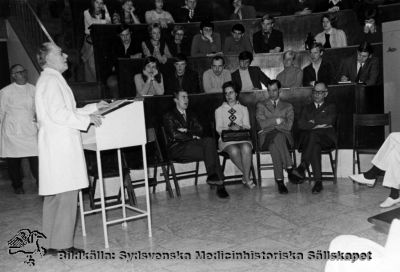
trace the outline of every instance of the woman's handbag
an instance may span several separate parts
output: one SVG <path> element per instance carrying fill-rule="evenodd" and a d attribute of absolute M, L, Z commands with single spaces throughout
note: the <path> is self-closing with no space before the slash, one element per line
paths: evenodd
<path fill-rule="evenodd" d="M 223 142 L 238 141 L 250 141 L 251 139 L 250 129 L 243 129 L 241 130 L 223 130 L 221 134 L 221 138 Z"/>

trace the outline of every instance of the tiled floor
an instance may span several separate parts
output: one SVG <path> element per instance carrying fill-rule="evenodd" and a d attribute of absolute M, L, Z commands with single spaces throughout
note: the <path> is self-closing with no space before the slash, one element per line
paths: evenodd
<path fill-rule="evenodd" d="M 25 228 L 41 230 L 41 214 L 42 202 L 32 181 L 25 181 L 26 195 L 14 195 L 4 172 L 0 175 L 0 239 L 1 243 L 0 260 L 0 271 L 159 271 L 299 271 L 311 272 L 324 270 L 325 261 L 311 261 L 306 259 L 309 250 L 327 250 L 331 240 L 339 234 L 353 234 L 368 238 L 383 245 L 386 239 L 386 234 L 378 232 L 366 219 L 382 211 L 378 205 L 388 195 L 388 190 L 379 185 L 372 189 L 355 185 L 345 179 L 340 179 L 337 185 L 326 181 L 323 193 L 316 195 L 310 194 L 311 186 L 307 183 L 298 186 L 289 184 L 289 195 L 278 195 L 274 186 L 270 186 L 259 189 L 249 190 L 239 185 L 229 186 L 230 199 L 224 200 L 218 199 L 215 194 L 207 185 L 191 186 L 183 188 L 181 198 L 169 199 L 164 192 L 152 195 L 153 238 L 148 238 L 146 220 L 129 222 L 127 230 L 122 230 L 120 223 L 109 228 L 110 251 L 115 253 L 116 260 L 60 260 L 54 257 L 33 255 L 36 265 L 31 267 L 24 263 L 25 257 L 22 253 L 12 255 L 8 254 L 7 241 L 13 237 L 19 229 Z M 196 259 L 196 250 L 210 252 L 253 252 L 284 253 L 290 251 L 297 253 L 304 253 L 305 259 L 276 260 L 256 260 L 252 259 L 232 260 L 214 259 L 210 260 Z M 76 246 L 89 250 L 103 250 L 103 238 L 100 214 L 87 218 L 88 234 L 86 240 L 82 239 L 80 221 L 78 225 L 75 240 Z M 192 260 L 118 260 L 123 251 L 131 252 L 190 252 Z M 110 217 L 120 215 L 118 211 L 109 212 Z M 139 197 L 139 206 L 144 207 L 144 199 Z"/>

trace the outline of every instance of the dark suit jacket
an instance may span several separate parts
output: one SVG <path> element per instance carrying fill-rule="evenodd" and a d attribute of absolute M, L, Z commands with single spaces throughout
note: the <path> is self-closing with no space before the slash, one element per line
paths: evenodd
<path fill-rule="evenodd" d="M 269 53 L 270 50 L 275 48 L 280 46 L 281 50 L 279 51 L 283 52 L 284 48 L 283 39 L 283 35 L 281 31 L 274 29 L 273 29 L 269 37 L 267 42 L 265 42 L 264 37 L 261 30 L 253 34 L 253 46 L 255 53 Z"/>
<path fill-rule="evenodd" d="M 318 80 L 319 82 L 323 82 L 326 84 L 332 84 L 334 80 L 333 69 L 332 71 L 331 65 L 323 60 L 318 71 Z M 316 74 L 314 68 L 312 67 L 312 63 L 311 63 L 303 69 L 303 86 L 310 86 L 310 82 L 315 81 L 316 79 Z"/>
<path fill-rule="evenodd" d="M 203 20 L 199 14 L 199 9 L 197 8 L 194 9 L 194 15 L 191 19 L 189 16 L 189 9 L 187 9 L 183 7 L 182 7 L 178 9 L 175 16 L 174 17 L 176 23 L 182 23 L 195 22 L 199 22 Z"/>
<path fill-rule="evenodd" d="M 181 53 L 185 55 L 186 56 L 190 56 L 191 45 L 189 41 L 187 39 L 183 39 L 182 41 L 181 48 Z M 172 56 L 176 56 L 178 52 L 177 51 L 177 46 L 175 43 L 173 38 L 168 40 L 167 41 L 168 48 Z"/>
<path fill-rule="evenodd" d="M 142 49 L 140 45 L 132 40 L 130 45 L 126 51 L 126 52 L 123 44 L 119 38 L 118 39 L 118 40 L 114 42 L 112 54 L 112 59 L 110 64 L 116 68 L 117 70 L 118 68 L 118 58 L 129 58 L 134 55 L 140 53 L 142 53 Z"/>
<path fill-rule="evenodd" d="M 187 122 L 184 118 L 180 112 L 175 108 L 173 110 L 164 115 L 163 121 L 166 134 L 167 138 L 167 145 L 169 150 L 175 149 L 179 149 L 179 144 L 194 140 L 193 139 L 193 136 L 197 136 L 201 137 L 203 134 L 203 129 L 196 116 L 190 111 L 186 111 L 186 116 Z M 178 131 L 178 128 L 186 128 L 187 132 L 185 133 Z"/>
<path fill-rule="evenodd" d="M 197 73 L 187 68 L 186 68 L 182 81 L 182 89 L 188 92 L 189 93 L 200 93 L 199 78 Z M 164 78 L 164 84 L 165 94 L 173 94 L 173 92 L 180 89 L 179 82 L 175 72 L 175 69 L 171 74 Z"/>
<path fill-rule="evenodd" d="M 279 131 L 284 133 L 290 144 L 293 145 L 293 139 L 291 133 L 294 117 L 294 113 L 293 106 L 289 103 L 279 100 L 276 108 L 274 108 L 272 101 L 269 99 L 262 101 L 258 102 L 256 106 L 256 117 L 259 128 L 261 129 L 258 133 L 259 145 L 263 146 L 267 134 L 275 130 Z M 276 118 L 283 118 L 285 121 L 278 125 L 276 123 Z"/>
<path fill-rule="evenodd" d="M 360 71 L 360 75 L 357 81 L 356 81 L 357 75 L 357 56 L 355 56 L 344 60 L 341 65 L 339 74 L 336 80 L 340 81 L 340 79 L 343 75 L 349 78 L 351 82 L 362 82 L 366 85 L 374 85 L 378 82 L 379 68 L 379 60 L 374 57 L 367 59 Z"/>
<path fill-rule="evenodd" d="M 242 5 L 241 10 L 242 15 L 242 19 L 252 19 L 256 18 L 256 11 L 254 7 L 249 5 Z M 240 20 L 239 16 L 237 14 L 233 13 L 230 17 L 231 20 Z"/>
<path fill-rule="evenodd" d="M 262 88 L 261 83 L 263 83 L 266 87 L 270 79 L 261 71 L 260 67 L 256 66 L 249 66 L 248 69 L 250 77 L 254 87 L 260 89 Z M 232 80 L 240 91 L 242 88 L 242 81 L 240 76 L 239 69 L 238 69 L 232 73 Z"/>
<path fill-rule="evenodd" d="M 317 129 L 320 133 L 324 133 L 332 142 L 337 143 L 337 138 L 334 127 L 336 123 L 337 115 L 336 108 L 335 104 L 324 102 L 319 109 L 316 109 L 314 102 L 313 102 L 303 107 L 300 116 L 298 120 L 298 128 L 301 130 L 309 131 L 313 129 L 317 125 L 325 124 L 332 126 L 328 128 L 323 128 Z M 302 146 L 303 139 L 300 135 L 299 145 Z M 314 120 L 314 123 L 310 122 L 310 120 Z"/>

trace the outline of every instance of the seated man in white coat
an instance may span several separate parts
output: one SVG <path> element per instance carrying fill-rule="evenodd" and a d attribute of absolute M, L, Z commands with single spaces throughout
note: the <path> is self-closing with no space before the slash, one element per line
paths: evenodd
<path fill-rule="evenodd" d="M 43 69 L 37 83 L 37 89 L 35 99 L 37 118 L 39 126 L 38 140 L 39 156 L 39 195 L 44 196 L 43 207 L 43 231 L 47 238 L 48 245 L 47 254 L 56 256 L 60 250 L 74 253 L 82 251 L 74 247 L 74 235 L 77 211 L 77 196 L 80 189 L 88 187 L 88 181 L 86 165 L 81 140 L 80 130 L 86 130 L 91 123 L 97 126 L 101 125 L 101 116 L 93 113 L 97 110 L 104 107 L 106 103 L 102 101 L 96 104 L 90 104 L 81 109 L 76 108 L 76 103 L 72 91 L 61 74 L 68 69 L 67 57 L 58 46 L 52 43 L 45 43 L 40 46 L 37 56 L 38 63 Z"/>
<path fill-rule="evenodd" d="M 370 186 L 374 185 L 378 176 L 384 174 L 383 186 L 388 187 L 391 189 L 389 197 L 385 201 L 380 204 L 380 207 L 385 208 L 390 207 L 396 204 L 400 204 L 400 197 L 399 193 L 400 185 L 400 133 L 391 133 L 380 148 L 375 156 L 372 161 L 373 167 L 365 173 L 356 175 L 351 175 L 350 178 L 354 181 L 361 184 L 365 184 Z"/>

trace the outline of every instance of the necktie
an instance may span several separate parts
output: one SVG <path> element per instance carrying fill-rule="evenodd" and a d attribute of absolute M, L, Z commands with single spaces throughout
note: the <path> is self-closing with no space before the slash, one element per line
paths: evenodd
<path fill-rule="evenodd" d="M 274 101 L 273 102 L 274 109 L 276 109 L 277 103 L 278 102 Z"/>
<path fill-rule="evenodd" d="M 360 77 L 361 71 L 363 67 L 363 63 L 361 63 L 358 71 L 357 74 L 355 82 L 358 83 L 360 79 Z"/>
<path fill-rule="evenodd" d="M 194 14 L 194 10 L 193 9 L 189 9 L 189 15 L 190 19 L 192 19 Z"/>
<path fill-rule="evenodd" d="M 186 123 L 187 119 L 185 112 L 183 112 L 182 115 Z"/>
<path fill-rule="evenodd" d="M 180 44 L 176 44 L 177 49 L 177 53 L 181 53 L 181 45 Z"/>
<path fill-rule="evenodd" d="M 317 111 L 320 107 L 320 104 L 317 104 L 316 107 Z"/>
<path fill-rule="evenodd" d="M 325 41 L 324 48 L 331 48 L 330 39 L 330 34 L 325 33 Z"/>

